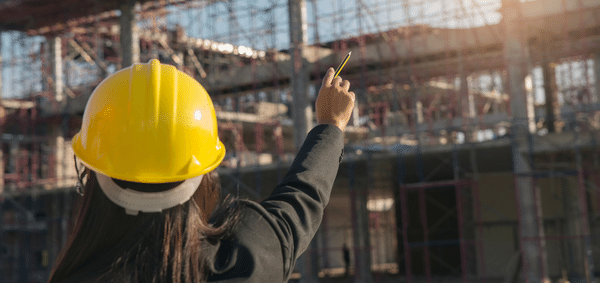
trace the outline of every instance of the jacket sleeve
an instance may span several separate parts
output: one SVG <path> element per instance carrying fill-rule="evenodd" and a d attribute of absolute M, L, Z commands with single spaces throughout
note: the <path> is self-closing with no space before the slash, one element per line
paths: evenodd
<path fill-rule="evenodd" d="M 259 204 L 266 210 L 265 218 L 272 226 L 281 244 L 283 263 L 284 280 L 288 279 L 292 272 L 297 259 L 307 248 L 319 227 L 322 220 L 324 208 L 328 204 L 332 187 L 336 177 L 344 144 L 342 131 L 334 125 L 319 125 L 311 130 L 290 168 L 280 184 L 274 189 L 271 195 Z"/>
<path fill-rule="evenodd" d="M 240 199 L 242 217 L 233 232 L 233 240 L 222 242 L 212 247 L 216 256 L 213 262 L 209 263 L 211 274 L 209 281 L 230 282 L 281 282 L 287 282 L 293 270 L 296 260 L 306 249 L 319 227 L 322 220 L 324 208 L 328 203 L 332 187 L 337 174 L 343 147 L 343 132 L 335 125 L 319 125 L 311 130 L 287 173 L 280 184 L 276 186 L 268 198 L 259 203 Z"/>

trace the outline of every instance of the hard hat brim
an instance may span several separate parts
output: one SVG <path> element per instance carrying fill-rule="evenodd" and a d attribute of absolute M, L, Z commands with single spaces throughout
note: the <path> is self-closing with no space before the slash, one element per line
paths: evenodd
<path fill-rule="evenodd" d="M 118 172 L 114 172 L 109 168 L 101 168 L 91 165 L 96 162 L 91 161 L 89 156 L 86 155 L 87 152 L 81 148 L 80 136 L 78 132 L 72 139 L 72 147 L 76 156 L 85 166 L 94 171 L 116 179 L 133 182 L 144 183 L 165 183 L 182 181 L 202 175 L 206 174 L 217 168 L 221 163 L 225 156 L 226 151 L 224 146 L 220 140 L 218 142 L 218 153 L 212 163 L 201 170 L 189 172 L 184 174 L 169 176 L 139 176 L 124 174 Z"/>

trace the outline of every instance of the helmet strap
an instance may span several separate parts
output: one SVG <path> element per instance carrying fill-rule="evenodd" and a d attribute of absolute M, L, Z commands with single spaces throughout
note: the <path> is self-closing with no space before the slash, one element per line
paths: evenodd
<path fill-rule="evenodd" d="M 114 203 L 124 208 L 126 213 L 130 215 L 138 215 L 139 211 L 148 213 L 153 212 L 158 212 L 184 203 L 190 199 L 198 187 L 202 179 L 203 175 L 188 179 L 179 185 L 169 190 L 158 192 L 143 192 L 121 187 L 115 183 L 111 177 L 95 172 L 100 187 L 106 196 Z"/>
<path fill-rule="evenodd" d="M 77 163 L 76 155 L 74 155 L 74 162 L 77 175 L 78 178 L 76 186 L 76 191 L 79 195 L 83 196 L 83 189 L 84 185 L 82 180 L 87 173 L 86 169 L 84 168 L 80 175 Z"/>

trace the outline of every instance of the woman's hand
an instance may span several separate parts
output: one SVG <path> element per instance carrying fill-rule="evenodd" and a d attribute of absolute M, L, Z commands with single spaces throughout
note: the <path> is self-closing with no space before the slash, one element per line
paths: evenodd
<path fill-rule="evenodd" d="M 335 125 L 344 131 L 353 111 L 355 99 L 355 94 L 349 91 L 350 84 L 348 80 L 343 81 L 339 76 L 333 79 L 335 70 L 333 68 L 329 68 L 323 80 L 321 88 L 317 97 L 315 106 L 316 110 L 316 118 L 318 124 L 331 124 Z"/>

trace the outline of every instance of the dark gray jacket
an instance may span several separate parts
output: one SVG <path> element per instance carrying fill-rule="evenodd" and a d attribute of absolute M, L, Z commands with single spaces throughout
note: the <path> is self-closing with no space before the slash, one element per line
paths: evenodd
<path fill-rule="evenodd" d="M 318 229 L 322 219 L 324 209 L 329 200 L 330 194 L 338 169 L 343 147 L 343 132 L 334 125 L 319 125 L 310 132 L 283 181 L 276 187 L 268 198 L 259 203 L 245 201 L 241 220 L 234 231 L 234 241 L 222 242 L 210 247 L 209 251 L 213 254 L 209 267 L 213 273 L 209 278 L 209 282 L 286 282 L 292 273 L 296 260 L 306 249 Z"/>

